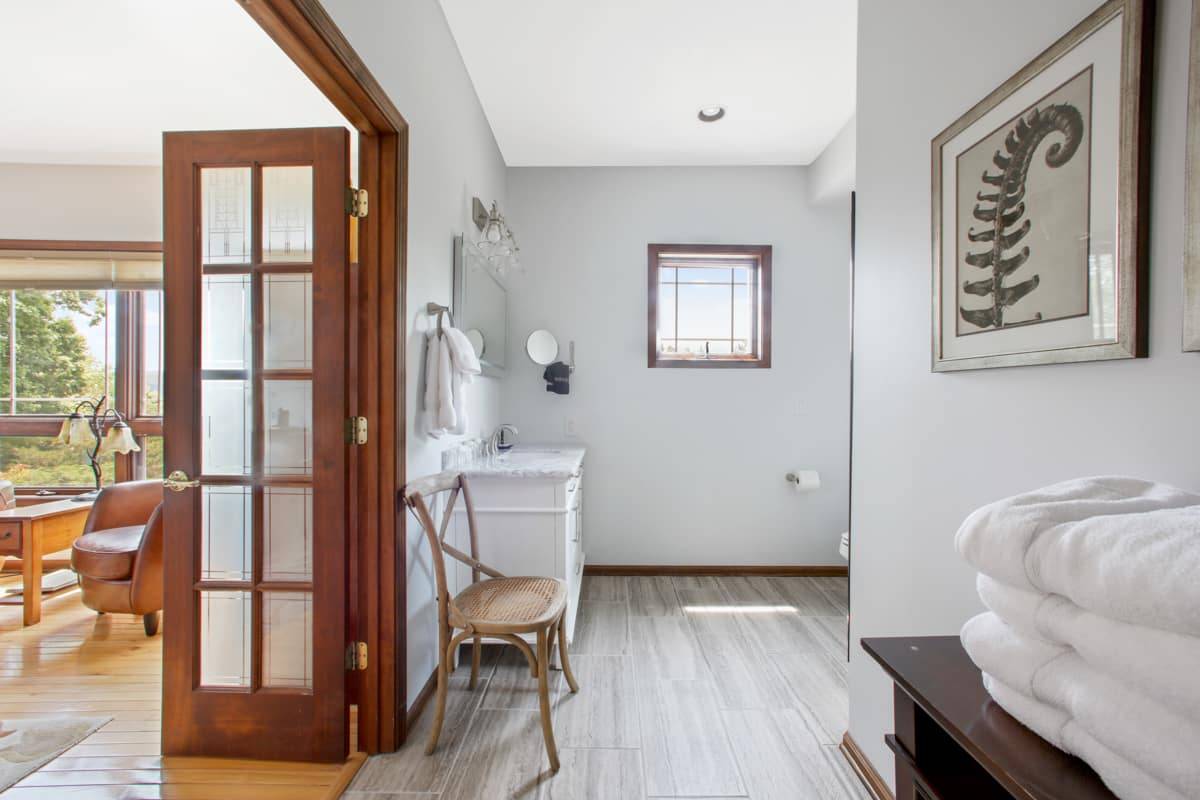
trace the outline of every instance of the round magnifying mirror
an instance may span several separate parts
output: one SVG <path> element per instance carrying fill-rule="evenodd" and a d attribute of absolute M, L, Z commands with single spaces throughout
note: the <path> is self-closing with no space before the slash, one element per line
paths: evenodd
<path fill-rule="evenodd" d="M 472 347 L 477 358 L 482 357 L 485 351 L 486 346 L 483 334 L 479 329 L 468 329 L 465 334 Z"/>
<path fill-rule="evenodd" d="M 531 360 L 540 365 L 548 365 L 554 361 L 558 353 L 558 344 L 554 335 L 547 330 L 542 329 L 531 332 L 526 343 L 526 349 Z"/>

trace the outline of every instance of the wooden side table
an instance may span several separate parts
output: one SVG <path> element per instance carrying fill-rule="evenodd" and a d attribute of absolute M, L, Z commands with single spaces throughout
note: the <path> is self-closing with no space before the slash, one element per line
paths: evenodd
<path fill-rule="evenodd" d="M 861 645 L 895 681 L 894 697 L 895 731 L 884 739 L 895 755 L 896 800 L 1016 799 L 1023 800 L 1117 800 L 1087 764 L 1051 745 L 1017 721 L 992 700 L 983 685 L 980 671 L 971 661 L 957 636 L 864 638 Z"/>
<path fill-rule="evenodd" d="M 81 535 L 93 501 L 58 500 L 0 511 L 0 556 L 17 556 L 21 558 L 23 594 L 23 626 L 31 626 L 41 621 L 43 556 L 69 547 Z"/>

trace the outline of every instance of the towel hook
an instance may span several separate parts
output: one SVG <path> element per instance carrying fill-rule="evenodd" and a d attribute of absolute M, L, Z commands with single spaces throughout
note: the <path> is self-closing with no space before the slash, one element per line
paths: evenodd
<path fill-rule="evenodd" d="M 451 327 L 454 327 L 454 319 L 451 309 L 447 306 L 439 304 L 435 302 L 428 302 L 426 308 L 427 313 L 431 315 L 437 314 L 437 331 L 439 336 L 444 335 L 443 326 L 443 316 L 449 316 Z"/>

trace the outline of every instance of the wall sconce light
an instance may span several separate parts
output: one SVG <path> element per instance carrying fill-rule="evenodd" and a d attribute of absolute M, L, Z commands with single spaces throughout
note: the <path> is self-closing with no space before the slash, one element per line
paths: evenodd
<path fill-rule="evenodd" d="M 493 202 L 489 211 L 478 197 L 474 197 L 472 203 L 472 216 L 480 235 L 478 240 L 472 243 L 472 247 L 499 276 L 503 276 L 511 269 L 523 272 L 519 256 L 520 249 L 517 245 L 512 231 L 499 211 L 497 203 Z"/>

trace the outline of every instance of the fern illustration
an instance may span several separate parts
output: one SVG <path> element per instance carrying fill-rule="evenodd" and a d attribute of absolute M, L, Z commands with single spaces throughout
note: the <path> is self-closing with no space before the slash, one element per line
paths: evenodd
<path fill-rule="evenodd" d="M 972 225 L 967 234 L 969 242 L 990 244 L 990 249 L 966 254 L 964 261 L 970 266 L 991 270 L 991 276 L 982 279 L 964 282 L 963 289 L 967 294 L 992 298 L 992 305 L 986 308 L 970 309 L 959 306 L 964 321 L 980 328 L 1000 328 L 1004 326 L 1004 311 L 1035 290 L 1041 281 L 1038 275 L 1010 286 L 1004 281 L 1030 258 L 1030 249 L 1027 245 L 1014 254 L 1012 250 L 1030 231 L 1033 222 L 1025 217 L 1026 180 L 1037 148 L 1048 135 L 1059 131 L 1066 139 L 1051 145 L 1045 155 L 1046 164 L 1052 168 L 1061 167 L 1071 159 L 1083 141 L 1084 127 L 1083 116 L 1075 106 L 1065 103 L 1034 110 L 1026 117 L 1020 118 L 1005 138 L 1005 152 L 996 150 L 992 163 L 1000 170 L 999 174 L 982 173 L 982 181 L 990 188 L 977 193 L 973 214 L 975 219 L 989 225 L 977 231 Z"/>

